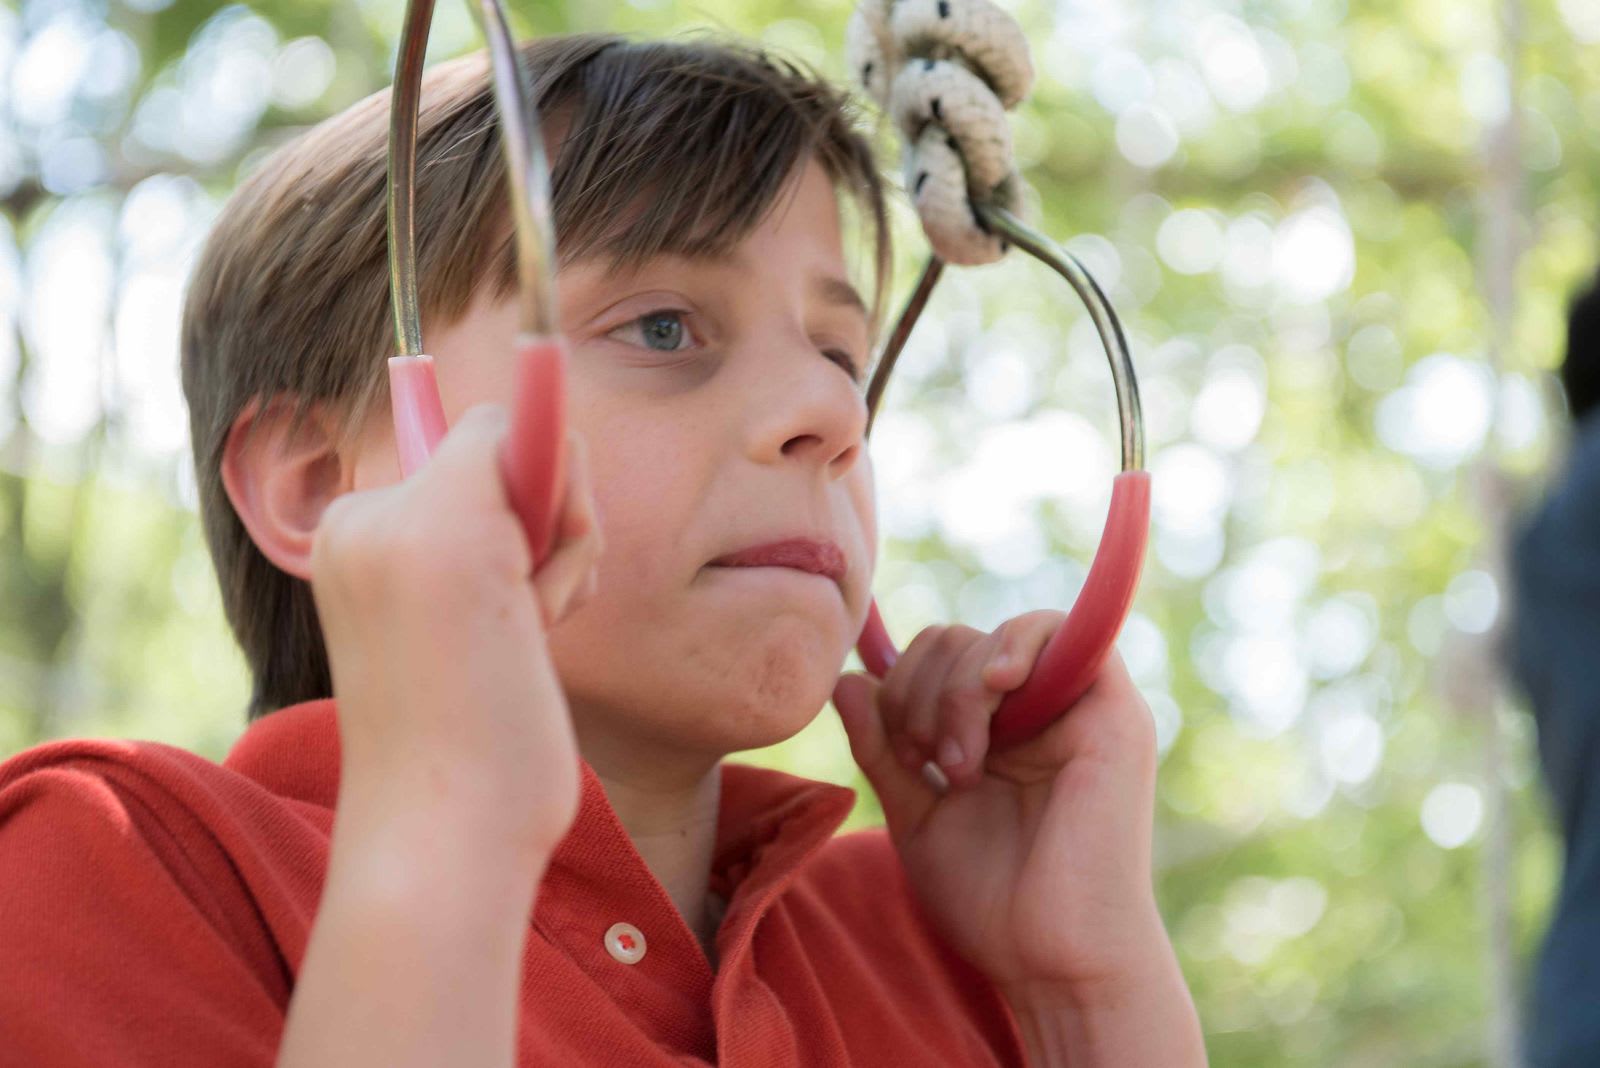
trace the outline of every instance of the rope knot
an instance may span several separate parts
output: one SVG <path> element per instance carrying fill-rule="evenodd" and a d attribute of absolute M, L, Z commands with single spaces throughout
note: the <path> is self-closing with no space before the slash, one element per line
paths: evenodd
<path fill-rule="evenodd" d="M 1012 139 L 1005 112 L 1021 101 L 1033 84 L 1034 73 L 1026 41 L 1016 20 L 989 0 L 863 0 L 852 15 L 847 32 L 847 58 L 854 77 L 891 118 L 904 140 L 905 184 L 936 255 L 952 264 L 975 265 L 996 261 L 1007 249 L 1007 242 L 988 231 L 976 206 L 995 205 L 1020 214 L 1024 184 L 1014 167 Z"/>

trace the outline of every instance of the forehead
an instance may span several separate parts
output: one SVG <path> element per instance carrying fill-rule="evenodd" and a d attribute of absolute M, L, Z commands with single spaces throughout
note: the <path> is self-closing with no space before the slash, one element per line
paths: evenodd
<path fill-rule="evenodd" d="M 656 55 L 655 50 L 623 48 L 600 56 L 584 68 L 582 80 L 556 109 L 557 136 L 550 138 L 552 210 L 564 255 L 576 258 L 599 252 L 621 265 L 664 253 L 693 257 L 729 251 L 766 219 L 799 177 L 829 160 L 827 170 L 854 184 L 864 184 L 851 171 L 853 134 L 839 101 L 809 84 L 731 51 Z"/>
<path fill-rule="evenodd" d="M 749 245 L 798 236 L 796 231 L 842 256 L 839 183 L 812 154 L 798 158 L 782 175 L 751 178 L 741 191 L 750 201 L 739 206 L 719 202 L 709 175 L 696 196 L 682 191 L 663 196 L 660 187 L 644 186 L 596 212 L 605 220 L 602 225 L 589 218 L 556 217 L 560 260 L 565 262 L 594 257 L 608 260 L 613 270 L 626 271 L 661 255 L 696 261 L 726 261 L 738 258 Z M 686 179 L 693 185 L 693 173 L 670 180 L 673 185 Z M 767 186 L 756 202 L 756 185 Z"/>
<path fill-rule="evenodd" d="M 869 316 L 867 304 L 848 274 L 840 218 L 840 199 L 834 181 L 819 163 L 812 159 L 796 169 L 762 217 L 744 233 L 714 247 L 699 247 L 687 252 L 672 247 L 648 256 L 620 257 L 604 247 L 562 257 L 561 269 L 569 275 L 586 275 L 610 289 L 627 285 L 659 271 L 698 270 L 725 274 L 731 279 L 750 277 L 773 266 L 803 275 L 806 286 L 818 301 L 858 312 L 864 318 Z"/>

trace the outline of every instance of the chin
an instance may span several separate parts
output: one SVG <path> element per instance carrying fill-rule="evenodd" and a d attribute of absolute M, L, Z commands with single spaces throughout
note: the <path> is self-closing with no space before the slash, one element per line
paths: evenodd
<path fill-rule="evenodd" d="M 684 680 L 684 692 L 695 694 L 693 718 L 704 738 L 726 752 L 767 747 L 791 738 L 810 724 L 830 698 L 844 656 L 823 655 L 819 650 L 765 644 L 738 658 L 726 671 Z"/>
<path fill-rule="evenodd" d="M 760 619 L 742 613 L 683 621 L 675 619 L 638 632 L 619 626 L 607 632 L 604 621 L 591 620 L 581 633 L 564 626 L 551 631 L 551 646 L 564 682 L 579 703 L 611 709 L 661 744 L 723 754 L 771 746 L 794 736 L 812 722 L 829 701 L 851 644 L 841 628 L 804 614 L 779 612 Z M 634 655 L 618 657 L 618 648 L 634 649 Z"/>

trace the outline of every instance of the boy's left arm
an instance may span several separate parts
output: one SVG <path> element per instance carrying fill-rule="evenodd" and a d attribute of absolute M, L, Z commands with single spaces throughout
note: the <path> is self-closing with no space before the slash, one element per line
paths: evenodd
<path fill-rule="evenodd" d="M 881 800 L 889 830 L 920 903 L 948 942 L 993 981 L 1011 1009 L 1035 1066 L 1187 1068 L 1207 1063 L 1198 1017 L 1156 907 L 1150 866 L 1157 747 L 1150 712 L 1115 653 L 1089 692 L 1037 738 L 999 752 L 988 752 L 989 722 L 1003 695 L 1021 686 L 1065 614 L 1042 610 L 1015 617 L 989 634 L 964 626 L 930 627 L 918 635 L 882 682 L 860 672 L 841 676 L 833 695 L 856 759 Z M 937 762 L 951 785 L 943 790 L 921 770 L 928 760 Z"/>

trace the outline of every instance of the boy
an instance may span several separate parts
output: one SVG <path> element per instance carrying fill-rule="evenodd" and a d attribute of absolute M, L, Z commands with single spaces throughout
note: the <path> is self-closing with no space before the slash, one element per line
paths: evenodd
<path fill-rule="evenodd" d="M 550 144 L 574 458 L 555 551 L 535 575 L 496 473 L 510 373 L 515 322 L 499 148 L 481 55 L 430 72 L 420 121 L 418 230 L 424 325 L 453 429 L 423 472 L 400 484 L 382 388 L 388 335 L 383 196 L 387 93 L 366 100 L 276 155 L 234 195 L 197 266 L 185 318 L 183 357 L 205 521 L 229 616 L 256 678 L 251 726 L 221 767 L 159 744 L 75 742 L 39 747 L 0 767 L 0 944 L 6 953 L 0 1027 L 28 1063 L 364 1065 L 1191 1065 L 1205 1062 L 1192 1005 L 1154 905 L 1149 859 L 1155 747 L 1147 713 L 1118 662 L 1063 721 L 1023 747 L 988 755 L 987 722 L 1003 693 L 1021 684 L 1061 614 L 1032 612 L 987 635 L 962 627 L 929 628 L 883 681 L 837 673 L 867 614 L 876 539 L 862 391 L 875 316 L 848 280 L 836 190 L 862 201 L 876 238 L 877 292 L 887 260 L 881 194 L 870 156 L 837 95 L 801 72 L 732 47 L 572 36 L 523 47 Z M 720 761 L 801 730 L 831 693 L 889 829 L 831 838 L 855 799 L 849 789 Z M 952 785 L 940 794 L 918 770 L 936 758 Z"/>

